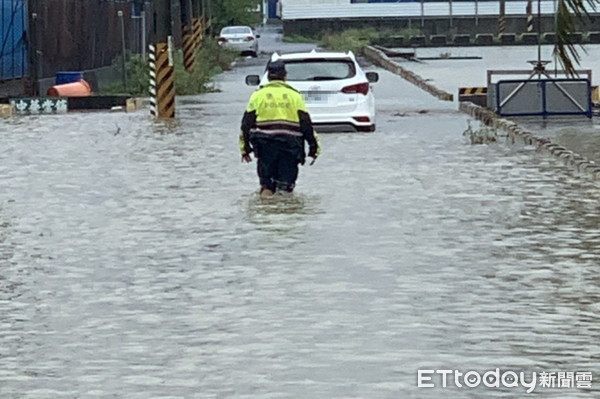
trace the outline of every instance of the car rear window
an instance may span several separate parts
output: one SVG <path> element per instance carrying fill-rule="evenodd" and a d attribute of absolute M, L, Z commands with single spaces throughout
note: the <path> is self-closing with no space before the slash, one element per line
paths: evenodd
<path fill-rule="evenodd" d="M 246 27 L 231 27 L 227 28 L 223 28 L 221 32 L 221 34 L 244 34 L 251 33 L 250 29 Z"/>
<path fill-rule="evenodd" d="M 337 80 L 350 78 L 356 76 L 356 69 L 353 61 L 349 60 L 335 60 L 312 59 L 308 60 L 285 60 L 287 75 L 287 80 L 292 81 L 316 81 Z"/>

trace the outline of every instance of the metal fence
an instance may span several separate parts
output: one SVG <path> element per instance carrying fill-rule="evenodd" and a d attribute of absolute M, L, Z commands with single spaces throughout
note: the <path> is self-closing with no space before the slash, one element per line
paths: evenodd
<path fill-rule="evenodd" d="M 145 40 L 151 29 L 152 2 L 148 0 L 0 0 L 0 82 L 30 77 L 37 79 L 52 77 L 59 70 L 89 70 L 111 65 L 115 59 L 121 55 L 125 37 L 125 48 L 130 53 L 143 53 L 145 48 Z"/>
<path fill-rule="evenodd" d="M 39 64 L 38 74 L 39 78 L 51 76 L 60 70 L 88 70 L 111 65 L 116 58 L 121 55 L 123 45 L 122 38 L 126 40 L 125 46 L 128 51 L 135 52 L 141 52 L 142 46 L 140 39 L 143 33 L 148 32 L 148 24 L 141 26 L 142 18 L 134 18 L 134 8 L 131 3 L 113 1 L 93 0 L 84 1 L 78 0 L 39 0 L 35 2 L 38 19 L 36 28 L 37 32 Z M 151 3 L 146 5 L 146 12 L 151 11 Z M 123 36 L 121 30 L 123 25 L 125 31 Z"/>

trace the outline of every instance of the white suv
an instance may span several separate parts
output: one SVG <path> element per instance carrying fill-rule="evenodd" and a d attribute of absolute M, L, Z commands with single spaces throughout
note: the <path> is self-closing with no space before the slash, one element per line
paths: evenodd
<path fill-rule="evenodd" d="M 318 52 L 314 50 L 307 53 L 294 53 L 281 55 L 274 53 L 271 58 L 270 62 L 280 60 L 285 63 L 287 74 L 286 82 L 303 94 L 309 112 L 313 123 L 319 132 L 324 131 L 340 132 L 355 131 L 364 131 L 371 132 L 375 130 L 375 102 L 370 82 L 378 82 L 378 74 L 374 72 L 364 73 L 352 52 Z M 245 82 L 249 85 L 265 85 L 268 81 L 266 71 L 262 78 L 257 75 L 248 75 Z"/>

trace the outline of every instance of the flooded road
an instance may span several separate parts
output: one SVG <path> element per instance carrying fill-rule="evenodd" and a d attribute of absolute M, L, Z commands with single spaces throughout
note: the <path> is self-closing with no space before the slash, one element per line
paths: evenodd
<path fill-rule="evenodd" d="M 532 372 L 594 372 L 592 389 L 538 387 L 531 396 L 543 398 L 591 398 L 599 396 L 600 332 L 600 215 L 597 183 L 575 176 L 557 162 L 528 148 L 469 145 L 463 135 L 468 117 L 382 69 L 375 89 L 378 103 L 378 130 L 372 134 L 323 134 L 323 155 L 314 166 L 302 166 L 296 192 L 293 197 L 264 201 L 258 199 L 255 166 L 240 163 L 237 145 L 240 118 L 252 89 L 242 85 L 244 75 L 262 70 L 261 62 L 249 59 L 216 79 L 221 92 L 179 99 L 177 122 L 152 123 L 146 110 L 132 114 L 71 114 L 0 122 L 0 399 L 92 398 L 512 398 L 525 396 L 525 388 L 445 388 L 417 388 L 418 369 L 505 370 Z"/>
<path fill-rule="evenodd" d="M 420 48 L 415 50 L 417 57 L 438 57 L 438 60 L 428 60 L 418 63 L 396 58 L 395 61 L 425 79 L 431 84 L 454 95 L 456 104 L 458 100 L 458 91 L 460 87 L 487 87 L 487 71 L 495 71 L 492 76 L 492 82 L 509 79 L 526 79 L 529 75 L 503 75 L 501 71 L 519 70 L 532 71 L 532 62 L 538 58 L 538 46 L 503 46 L 501 47 L 458 47 Z M 510 117 L 516 122 L 541 137 L 549 138 L 552 142 L 565 147 L 596 162 L 600 162 L 600 127 L 597 114 L 594 118 L 553 116 L 546 119 L 531 117 Z M 600 44 L 587 44 L 582 49 L 579 45 L 575 47 L 582 57 L 577 71 L 590 71 L 592 88 L 599 85 L 597 72 L 600 67 Z M 560 73 L 560 63 L 553 55 L 553 45 L 543 45 L 540 49 L 540 59 L 549 62 L 546 69 L 550 77 L 563 77 Z M 460 57 L 480 57 L 480 59 L 460 59 Z M 581 72 L 581 78 L 586 77 L 585 72 Z"/>

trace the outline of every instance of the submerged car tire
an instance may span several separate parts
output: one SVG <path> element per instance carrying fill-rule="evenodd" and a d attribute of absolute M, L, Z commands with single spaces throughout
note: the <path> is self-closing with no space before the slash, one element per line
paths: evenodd
<path fill-rule="evenodd" d="M 373 132 L 376 130 L 376 126 L 374 123 L 373 125 L 365 126 L 361 126 L 356 128 L 358 132 Z"/>

